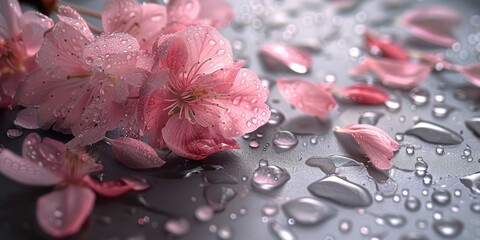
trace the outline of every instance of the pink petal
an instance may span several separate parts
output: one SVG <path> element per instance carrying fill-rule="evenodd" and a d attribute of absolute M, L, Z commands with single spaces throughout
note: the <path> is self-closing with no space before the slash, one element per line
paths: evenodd
<path fill-rule="evenodd" d="M 333 98 L 330 93 L 326 91 L 322 88 L 317 87 L 315 83 L 305 79 L 287 79 L 277 79 L 277 86 L 282 96 L 286 100 L 291 104 L 302 111 L 310 115 L 316 116 L 322 119 L 328 118 L 328 112 L 336 106 L 336 102 Z"/>
<path fill-rule="evenodd" d="M 230 137 L 235 137 L 243 135 L 246 133 L 254 131 L 266 123 L 270 117 L 269 107 L 265 103 L 268 97 L 268 91 L 262 85 L 257 75 L 249 70 L 241 68 L 238 66 L 231 69 L 227 69 L 212 76 L 203 78 L 197 83 L 203 86 L 215 86 L 214 88 L 210 88 L 207 92 L 211 91 L 214 96 L 229 95 L 229 98 L 220 98 L 210 97 L 209 102 L 213 104 L 218 104 L 218 108 L 210 108 L 211 111 L 204 113 L 206 111 L 200 106 L 193 111 L 199 113 L 195 118 L 199 121 L 215 126 L 222 135 Z"/>
<path fill-rule="evenodd" d="M 457 41 L 453 31 L 457 27 L 461 24 L 462 20 L 461 14 L 453 9 L 443 6 L 423 6 L 415 9 L 404 14 L 403 19 L 405 24 L 412 32 L 416 36 L 424 40 L 440 46 L 449 47 Z"/>
<path fill-rule="evenodd" d="M 150 183 L 145 179 L 140 177 L 122 177 L 121 180 L 132 187 L 132 190 L 138 191 L 142 191 L 147 189 L 151 187 Z"/>
<path fill-rule="evenodd" d="M 37 201 L 37 212 L 36 214 L 39 225 L 49 234 L 57 238 L 65 237 L 77 233 L 93 209 L 95 200 L 95 195 L 93 191 L 88 188 L 72 184 L 69 184 L 66 188 L 52 192 L 41 197 Z"/>
<path fill-rule="evenodd" d="M 200 4 L 198 0 L 171 0 L 167 6 L 168 20 L 169 23 L 180 23 L 189 24 L 195 19 L 196 19 L 200 12 Z"/>
<path fill-rule="evenodd" d="M 121 33 L 115 33 L 111 34 L 104 34 L 97 38 L 83 49 L 83 55 L 84 61 L 91 66 L 99 68 L 99 72 L 100 70 L 112 75 L 117 76 L 133 69 L 136 68 L 137 58 L 140 48 L 140 46 L 137 40 L 129 34 Z"/>
<path fill-rule="evenodd" d="M 346 11 L 351 9 L 360 1 L 358 0 L 330 0 L 333 4 L 335 8 L 341 11 Z"/>
<path fill-rule="evenodd" d="M 130 185 L 125 183 L 124 181 L 120 180 L 116 180 L 101 182 L 99 182 L 88 175 L 87 174 L 84 178 L 83 176 L 83 182 L 85 183 L 92 189 L 99 194 L 108 197 L 117 197 L 122 195 L 132 190 L 134 188 Z"/>
<path fill-rule="evenodd" d="M 141 141 L 131 138 L 120 137 L 122 138 L 110 139 L 106 140 L 110 143 L 113 152 L 117 160 L 127 167 L 137 169 L 151 168 L 162 167 L 165 161 L 158 157 L 158 156 L 154 149 L 147 144 Z"/>
<path fill-rule="evenodd" d="M 0 34 L 4 38 L 16 38 L 20 34 L 20 30 L 18 26 L 18 19 L 21 17 L 22 13 L 20 6 L 17 0 L 2 0 L 0 3 L 0 26 L 5 29 L 0 29 Z"/>
<path fill-rule="evenodd" d="M 235 16 L 235 12 L 233 10 L 232 6 L 227 1 L 221 0 L 199 0 L 200 7 L 200 11 L 198 15 L 198 19 L 204 19 L 208 20 L 209 24 L 208 25 L 212 26 L 218 29 L 220 29 L 230 24 L 230 23 Z"/>
<path fill-rule="evenodd" d="M 126 32 L 130 27 L 131 29 L 134 22 L 130 22 L 130 20 L 135 20 L 140 13 L 140 4 L 135 0 L 107 0 L 105 3 L 101 13 L 102 17 L 102 26 L 104 31 L 108 33 L 116 32 Z"/>
<path fill-rule="evenodd" d="M 93 35 L 89 28 L 87 23 L 81 16 L 81 15 L 69 6 L 67 5 L 60 5 L 58 8 L 58 12 L 57 16 L 61 21 L 73 26 L 74 26 L 77 31 L 84 37 L 89 41 L 93 41 L 95 37 Z"/>
<path fill-rule="evenodd" d="M 167 12 L 165 7 L 161 5 L 157 4 L 149 3 L 145 3 L 141 5 L 142 19 L 139 19 L 140 30 L 136 34 L 132 34 L 139 42 L 142 50 L 151 50 L 154 43 L 156 39 L 164 30 L 167 24 Z"/>
<path fill-rule="evenodd" d="M 47 186 L 54 185 L 62 181 L 62 176 L 57 174 L 49 169 L 49 168 L 38 165 L 38 163 L 25 158 L 19 156 L 7 149 L 3 149 L 0 153 L 0 172 L 6 176 L 14 180 L 24 184 L 36 186 Z"/>
<path fill-rule="evenodd" d="M 236 141 L 231 138 L 220 135 L 215 128 L 209 127 L 202 127 L 197 124 L 193 124 L 184 119 L 179 119 L 178 113 L 169 118 L 166 126 L 162 130 L 163 137 L 165 142 L 169 148 L 171 150 L 178 155 L 190 159 L 199 160 L 204 158 L 213 153 L 230 149 L 239 149 L 240 147 Z"/>
<path fill-rule="evenodd" d="M 392 167 L 392 163 L 388 160 L 394 157 L 393 152 L 399 150 L 399 144 L 395 141 L 385 132 L 381 129 L 377 127 L 366 124 L 352 124 L 344 128 L 335 127 L 334 131 L 343 133 L 347 133 L 353 136 L 353 137 L 368 157 L 377 168 L 382 169 L 389 169 Z"/>
<path fill-rule="evenodd" d="M 19 126 L 25 129 L 37 129 L 41 127 L 38 124 L 38 120 L 37 113 L 38 109 L 34 108 L 26 108 L 18 112 L 15 121 L 15 125 Z"/>
<path fill-rule="evenodd" d="M 390 41 L 380 39 L 375 36 L 368 31 L 367 31 L 364 36 L 364 41 L 367 48 L 368 49 L 372 52 L 378 51 L 380 52 L 382 57 L 400 60 L 407 61 L 408 61 L 409 57 L 405 49 L 402 47 Z"/>
<path fill-rule="evenodd" d="M 152 72 L 156 72 L 161 71 L 165 69 L 170 69 L 176 73 L 180 71 L 180 69 L 184 68 L 185 63 L 188 56 L 187 46 L 183 40 L 175 34 L 169 34 L 165 35 L 161 35 L 157 40 L 154 45 L 152 49 L 154 56 L 154 62 L 152 68 Z"/>
<path fill-rule="evenodd" d="M 27 55 L 31 56 L 37 53 L 41 46 L 43 37 L 45 32 L 54 26 L 54 22 L 46 16 L 40 13 L 31 11 L 26 11 L 20 19 L 19 26 L 22 31 L 22 39 L 24 42 Z"/>
<path fill-rule="evenodd" d="M 305 51 L 298 48 L 276 43 L 272 43 L 263 45 L 260 49 L 261 60 L 265 64 L 267 68 L 274 70 L 279 67 L 286 68 L 294 72 L 301 74 L 305 74 L 310 70 L 312 63 L 312 57 L 310 53 Z"/>
<path fill-rule="evenodd" d="M 477 86 L 480 86 L 480 65 L 479 63 L 475 63 L 470 65 L 457 67 L 458 68 L 457 70 L 463 73 L 471 82 Z"/>
<path fill-rule="evenodd" d="M 83 59 L 81 58 L 83 49 L 91 42 L 86 35 L 81 33 L 77 26 L 73 23 L 65 22 L 59 22 L 49 31 L 45 34 L 45 38 L 40 49 L 37 54 L 37 62 L 42 69 L 50 76 L 56 78 L 62 78 L 66 80 L 68 75 L 72 76 L 90 74 L 91 72 Z"/>
<path fill-rule="evenodd" d="M 373 105 L 385 103 L 389 98 L 389 94 L 383 89 L 379 87 L 374 85 L 362 84 L 356 84 L 345 88 L 339 89 L 339 92 L 344 95 L 348 98 L 356 102 L 364 104 L 369 104 Z"/>
<path fill-rule="evenodd" d="M 144 83 L 140 91 L 140 97 L 137 110 L 138 120 L 140 127 L 148 138 L 148 142 L 152 147 L 160 149 L 166 147 L 166 145 L 163 140 L 161 128 L 164 128 L 169 118 L 168 111 L 163 110 L 168 107 L 171 103 L 164 100 L 168 97 L 168 71 L 165 70 L 151 75 Z"/>
<path fill-rule="evenodd" d="M 379 59 L 367 57 L 364 64 L 367 64 L 368 68 L 376 74 L 385 86 L 402 89 L 410 89 L 418 85 L 426 79 L 429 75 L 431 71 L 431 67 L 426 64 L 417 63 L 413 63 L 390 59 Z"/>

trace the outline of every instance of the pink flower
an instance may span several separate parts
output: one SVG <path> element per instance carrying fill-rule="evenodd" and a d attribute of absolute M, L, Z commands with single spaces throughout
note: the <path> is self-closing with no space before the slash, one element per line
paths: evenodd
<path fill-rule="evenodd" d="M 315 116 L 321 119 L 327 119 L 329 111 L 333 109 L 336 105 L 336 101 L 329 92 L 325 88 L 305 79 L 277 79 L 277 86 L 283 98 L 291 104 L 300 110 L 310 115 Z"/>
<path fill-rule="evenodd" d="M 137 39 L 140 44 L 142 50 L 150 50 L 159 34 L 173 33 L 191 25 L 195 25 L 204 24 L 213 26 L 217 28 L 221 28 L 229 24 L 234 16 L 234 12 L 230 4 L 222 0 L 204 0 L 200 1 L 196 0 L 173 0 L 165 7 L 159 4 L 151 3 L 146 3 L 140 4 L 135 0 L 108 0 L 104 6 L 102 13 L 102 25 L 105 32 L 121 32 L 128 33 Z"/>
<path fill-rule="evenodd" d="M 49 18 L 37 12 L 29 11 L 22 14 L 18 1 L 14 0 L 0 0 L 0 107 L 4 107 L 10 105 L 15 95 L 15 90 L 20 80 L 26 75 L 38 67 L 34 60 L 34 56 L 40 47 L 44 33 L 54 25 L 53 21 Z"/>
<path fill-rule="evenodd" d="M 63 237 L 77 233 L 94 207 L 95 195 L 92 189 L 105 196 L 114 197 L 125 193 L 133 189 L 144 190 L 129 181 L 118 180 L 99 183 L 87 174 L 102 170 L 102 165 L 95 163 L 93 158 L 81 150 L 77 149 L 69 149 L 65 144 L 49 138 L 42 139 L 38 134 L 32 133 L 25 138 L 22 149 L 23 158 L 5 148 L 0 153 L 0 172 L 10 178 L 24 184 L 36 186 L 49 186 L 56 185 L 55 191 L 40 197 L 37 201 L 37 219 L 41 227 L 49 234 L 55 237 Z"/>
<path fill-rule="evenodd" d="M 382 57 L 387 58 L 400 60 L 404 61 L 408 61 L 409 57 L 406 50 L 402 47 L 393 42 L 384 39 L 380 39 L 373 35 L 370 31 L 366 31 L 364 35 L 364 42 L 368 50 L 373 53 L 380 53 Z"/>
<path fill-rule="evenodd" d="M 214 152 L 230 149 L 238 149 L 239 145 L 233 138 L 255 130 L 267 122 L 270 116 L 269 107 L 264 103 L 268 96 L 268 91 L 262 87 L 260 80 L 253 72 L 243 68 L 232 60 L 232 51 L 228 40 L 221 36 L 215 28 L 208 26 L 193 26 L 174 34 L 166 35 L 159 38 L 153 49 L 156 59 L 153 73 L 143 86 L 140 92 L 141 98 L 139 104 L 139 122 L 143 124 L 150 145 L 156 148 L 162 148 L 167 147 L 178 155 L 193 159 L 202 159 Z"/>
<path fill-rule="evenodd" d="M 418 85 L 428 77 L 431 71 L 431 68 L 430 64 L 418 63 L 413 63 L 399 60 L 384 58 L 373 58 L 367 56 L 364 62 L 352 69 L 350 73 L 354 75 L 364 74 L 370 71 L 374 72 L 385 86 L 408 90 Z"/>
<path fill-rule="evenodd" d="M 151 68 L 143 65 L 139 44 L 136 39 L 125 33 L 104 34 L 95 39 L 87 25 L 77 12 L 66 6 L 60 6 L 59 11 L 60 20 L 50 31 L 45 34 L 45 39 L 37 55 L 37 61 L 40 68 L 29 75 L 19 85 L 17 97 L 19 103 L 24 106 L 31 107 L 39 106 L 37 113 L 38 125 L 48 130 L 52 125 L 54 130 L 75 134 L 71 144 L 89 145 L 103 139 L 106 131 L 113 130 L 122 122 L 129 122 L 135 110 L 136 101 L 128 97 L 137 94 L 139 86 L 149 74 L 146 70 L 138 67 Z"/>
<path fill-rule="evenodd" d="M 403 16 L 402 21 L 416 37 L 439 46 L 450 47 L 457 41 L 453 31 L 461 25 L 462 21 L 462 17 L 460 13 L 450 8 L 443 6 L 437 6 L 422 6 L 407 12 Z"/>
<path fill-rule="evenodd" d="M 356 84 L 351 86 L 337 90 L 338 92 L 342 94 L 347 98 L 358 103 L 364 104 L 368 104 L 372 105 L 381 104 L 385 103 L 389 97 L 388 93 L 383 89 L 379 87 L 374 85 L 362 84 Z"/>
<path fill-rule="evenodd" d="M 355 140 L 359 145 L 371 161 L 373 165 L 380 169 L 389 169 L 392 167 L 392 163 L 389 160 L 394 156 L 393 152 L 399 150 L 399 144 L 395 141 L 385 132 L 381 129 L 377 127 L 366 124 L 352 124 L 344 128 L 335 127 L 334 131 L 337 132 L 350 134 Z"/>

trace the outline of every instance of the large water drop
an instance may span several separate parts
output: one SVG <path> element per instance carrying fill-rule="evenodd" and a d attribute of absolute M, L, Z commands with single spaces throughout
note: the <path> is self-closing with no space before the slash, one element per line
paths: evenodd
<path fill-rule="evenodd" d="M 328 220 L 333 217 L 337 214 L 337 210 L 329 205 L 312 198 L 305 197 L 292 200 L 283 204 L 282 208 L 286 215 L 294 219 L 296 223 L 309 225 L 318 224 Z"/>
<path fill-rule="evenodd" d="M 309 185 L 308 190 L 313 194 L 318 197 L 327 199 L 332 201 L 338 204 L 349 207 L 364 207 L 368 206 L 372 203 L 372 199 L 371 195 L 368 190 L 363 187 L 353 183 L 345 180 L 336 176 L 329 176 Z"/>
<path fill-rule="evenodd" d="M 412 135 L 418 137 L 424 141 L 429 143 L 446 145 L 450 145 L 459 144 L 463 142 L 463 137 L 459 134 L 445 127 L 429 122 L 423 121 L 416 124 L 405 131 L 405 134 Z"/>

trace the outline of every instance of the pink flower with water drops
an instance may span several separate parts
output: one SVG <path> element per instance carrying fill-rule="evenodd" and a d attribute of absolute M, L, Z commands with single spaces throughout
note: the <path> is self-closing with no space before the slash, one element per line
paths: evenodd
<path fill-rule="evenodd" d="M 94 191 L 104 196 L 115 197 L 123 194 L 131 190 L 144 190 L 146 187 L 140 188 L 136 182 L 122 180 L 99 182 L 91 178 L 88 174 L 102 170 L 102 165 L 95 163 L 94 159 L 82 150 L 76 148 L 71 149 L 61 142 L 48 138 L 42 139 L 37 133 L 31 133 L 24 139 L 22 150 L 22 157 L 4 148 L 0 153 L 0 172 L 7 177 L 24 184 L 35 186 L 57 186 L 53 192 L 41 196 L 37 201 L 37 211 L 36 215 L 40 226 L 49 234 L 58 238 L 68 236 L 78 232 L 94 207 L 95 197 Z"/>
<path fill-rule="evenodd" d="M 19 4 L 17 0 L 0 0 L 0 107 L 5 107 L 11 105 L 11 102 L 15 95 L 15 90 L 20 80 L 27 74 L 38 68 L 34 56 L 40 47 L 44 33 L 54 25 L 54 22 L 49 18 L 37 12 L 29 11 L 22 13 Z"/>
<path fill-rule="evenodd" d="M 186 158 L 197 159 L 202 159 L 215 152 L 231 149 L 238 149 L 239 145 L 233 138 L 255 130 L 266 123 L 271 115 L 269 109 L 265 102 L 268 96 L 268 91 L 262 86 L 258 77 L 252 72 L 243 68 L 232 59 L 232 51 L 229 41 L 221 35 L 215 28 L 208 26 L 192 26 L 174 34 L 161 36 L 158 40 L 153 49 L 156 59 L 153 72 L 144 84 L 140 92 L 139 113 L 139 121 L 144 127 L 149 144 L 155 148 L 162 148 L 167 147 L 175 153 Z"/>
<path fill-rule="evenodd" d="M 288 79 L 277 79 L 277 86 L 283 98 L 291 104 L 300 110 L 310 115 L 315 116 L 321 119 L 327 119 L 329 111 L 333 109 L 337 105 L 335 100 L 325 87 L 320 86 L 308 80 L 304 79 Z"/>
<path fill-rule="evenodd" d="M 381 129 L 377 127 L 371 125 L 365 124 L 352 124 L 344 128 L 338 127 L 333 128 L 335 132 L 344 133 L 350 134 L 355 140 L 359 145 L 371 161 L 375 167 L 384 170 L 389 169 L 393 166 L 389 159 L 393 158 L 394 154 L 393 152 L 398 151 L 400 145 L 395 141 L 385 132 Z"/>
<path fill-rule="evenodd" d="M 389 87 L 408 90 L 422 83 L 429 75 L 432 69 L 430 64 L 406 62 L 406 61 L 384 58 L 373 58 L 367 56 L 364 62 L 350 70 L 350 74 L 355 75 L 360 75 L 371 71 L 375 73 L 379 79 L 384 85 Z"/>
<path fill-rule="evenodd" d="M 75 136 L 71 144 L 88 145 L 103 139 L 106 131 L 113 130 L 122 122 L 128 122 L 134 116 L 136 100 L 129 97 L 138 97 L 138 89 L 141 84 L 148 76 L 149 72 L 144 69 L 152 67 L 143 65 L 142 56 L 139 44 L 135 38 L 125 33 L 105 34 L 95 38 L 88 28 L 86 23 L 77 12 L 66 6 L 59 6 L 59 16 L 61 21 L 45 34 L 45 39 L 37 55 L 37 61 L 40 68 L 27 76 L 25 80 L 20 83 L 16 98 L 21 105 L 28 107 L 38 107 L 37 116 L 38 126 L 47 129 L 53 126 L 54 130 L 72 134 Z"/>
<path fill-rule="evenodd" d="M 437 5 L 431 6 L 421 6 L 407 12 L 400 18 L 402 24 L 403 24 L 417 37 L 423 40 L 439 46 L 447 47 L 451 47 L 457 40 L 453 31 L 460 26 L 462 22 L 462 15 L 457 11 L 449 7 Z"/>

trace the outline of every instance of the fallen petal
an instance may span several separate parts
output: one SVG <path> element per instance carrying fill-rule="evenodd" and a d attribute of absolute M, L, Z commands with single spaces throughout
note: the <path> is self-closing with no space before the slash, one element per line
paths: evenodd
<path fill-rule="evenodd" d="M 166 162 L 159 158 L 157 154 L 154 149 L 147 144 L 141 141 L 132 138 L 120 137 L 122 138 L 111 139 L 107 139 L 107 142 L 110 143 L 113 152 L 118 161 L 127 167 L 136 169 L 140 169 L 160 167 Z"/>
<path fill-rule="evenodd" d="M 296 73 L 303 74 L 309 72 L 312 62 L 312 58 L 311 54 L 301 49 L 277 43 L 273 43 L 269 44 L 266 44 L 261 47 L 259 54 L 264 65 L 268 68 L 274 70 L 280 66 L 280 67 L 288 69 Z"/>
<path fill-rule="evenodd" d="M 34 108 L 26 108 L 17 113 L 17 116 L 14 122 L 14 124 L 21 127 L 25 129 L 36 129 L 40 128 L 38 121 L 37 113 L 38 109 Z"/>
<path fill-rule="evenodd" d="M 389 96 L 387 92 L 378 86 L 365 84 L 356 84 L 345 88 L 339 89 L 339 92 L 345 96 L 345 97 L 362 104 L 368 104 L 372 105 L 381 104 L 385 103 L 388 100 Z"/>
<path fill-rule="evenodd" d="M 93 191 L 86 187 L 70 184 L 66 188 L 49 193 L 40 197 L 37 201 L 36 214 L 39 225 L 49 234 L 57 238 L 65 237 L 77 233 L 85 221 L 88 217 L 94 206 L 95 199 L 95 195 Z"/>
<path fill-rule="evenodd" d="M 92 178 L 88 175 L 87 175 L 82 179 L 84 183 L 85 183 L 92 189 L 99 194 L 108 197 L 116 197 L 124 194 L 128 192 L 134 188 L 130 185 L 121 180 L 114 180 L 110 181 L 100 182 Z"/>
<path fill-rule="evenodd" d="M 476 64 L 473 64 L 465 66 L 461 66 L 457 67 L 457 70 L 464 74 L 467 78 L 469 80 L 475 85 L 480 87 L 480 64 L 478 63 L 474 63 Z"/>
<path fill-rule="evenodd" d="M 402 47 L 390 41 L 378 38 L 372 34 L 368 31 L 367 30 L 364 36 L 364 41 L 366 46 L 369 51 L 373 53 L 376 52 L 380 53 L 382 57 L 400 60 L 404 61 L 408 61 L 409 57 L 407 54 L 406 50 Z"/>

